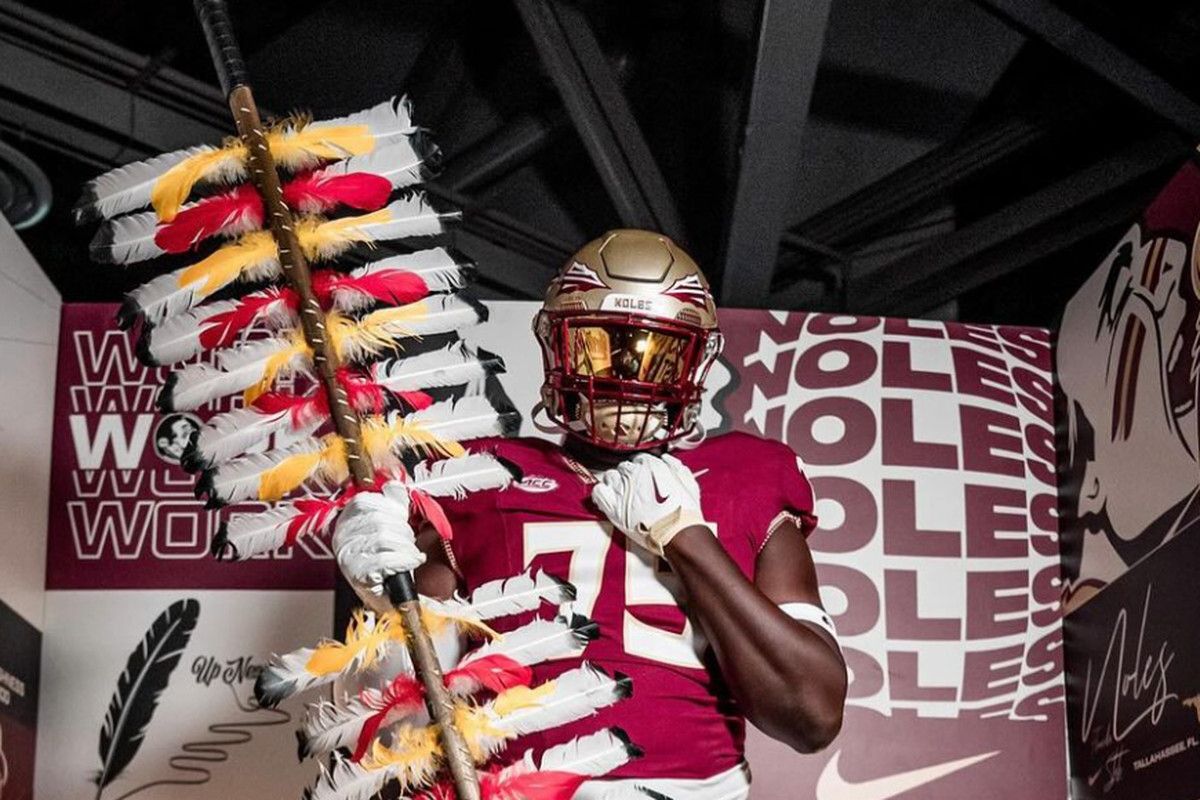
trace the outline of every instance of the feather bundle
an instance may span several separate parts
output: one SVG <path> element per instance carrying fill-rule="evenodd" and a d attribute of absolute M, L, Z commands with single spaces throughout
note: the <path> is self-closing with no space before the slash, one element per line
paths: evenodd
<path fill-rule="evenodd" d="M 482 395 L 438 402 L 423 410 L 410 413 L 391 412 L 385 416 L 368 416 L 363 419 L 362 436 L 364 448 L 377 467 L 389 471 L 399 468 L 399 455 L 407 451 L 440 456 L 460 456 L 466 453 L 458 442 L 484 437 L 502 435 L 520 421 L 512 407 L 492 405 L 494 401 Z M 207 496 L 210 508 L 250 500 L 272 501 L 280 499 L 312 478 L 339 485 L 348 478 L 344 444 L 340 438 L 332 434 L 324 437 L 301 440 L 288 447 L 233 459 L 204 470 L 197 484 L 197 496 Z"/>
<path fill-rule="evenodd" d="M 228 243 L 195 264 L 154 278 L 129 293 L 118 315 L 118 322 L 127 329 L 138 317 L 153 325 L 192 308 L 219 290 L 239 280 L 266 280 L 281 277 L 276 243 L 268 231 L 253 230 Z M 457 217 L 457 212 L 438 212 L 418 193 L 367 214 L 330 220 L 317 217 L 300 218 L 296 224 L 296 232 L 305 255 L 313 261 L 328 261 L 355 245 L 434 235 L 442 232 L 444 223 Z"/>
<path fill-rule="evenodd" d="M 198 183 L 229 183 L 246 180 L 245 145 L 239 140 L 231 138 L 220 147 L 203 145 L 158 156 L 115 169 L 88 182 L 74 212 L 77 223 L 106 218 L 152 205 L 159 219 L 170 222 Z M 343 118 L 312 122 L 299 118 L 289 118 L 267 131 L 267 142 L 278 166 L 293 172 L 312 168 L 324 162 L 341 160 L 403 142 L 419 131 L 411 123 L 411 109 L 407 100 L 394 98 L 369 109 Z"/>
<path fill-rule="evenodd" d="M 169 254 L 185 253 L 214 236 L 233 236 L 263 227 L 263 209 L 260 196 L 252 184 L 244 183 L 231 189 L 183 206 L 170 222 L 161 222 L 155 212 L 132 214 L 107 221 L 98 228 L 90 246 L 91 258 L 102 263 L 130 264 Z M 408 141 L 401 141 L 365 155 L 356 156 L 320 169 L 299 174 L 281 186 L 285 204 L 304 214 L 319 214 L 345 207 L 361 211 L 373 211 L 385 205 L 394 190 L 419 183 L 425 176 L 422 157 Z"/>
<path fill-rule="evenodd" d="M 297 538 L 310 535 L 323 536 L 327 534 L 341 509 L 357 490 L 350 486 L 335 498 L 305 498 L 264 511 L 250 514 L 235 514 L 221 524 L 212 546 L 215 555 L 243 560 L 294 544 Z M 503 488 L 514 480 L 511 466 L 491 455 L 481 453 L 421 464 L 413 471 L 412 488 L 435 497 L 459 497 L 471 492 Z M 381 472 L 376 479 L 381 480 L 389 476 Z"/>
<path fill-rule="evenodd" d="M 203 304 L 165 319 L 159 326 L 144 326 L 138 345 L 139 357 L 147 364 L 155 366 L 179 362 L 204 351 L 231 344 L 241 335 L 258 325 L 273 330 L 296 326 L 297 297 L 291 289 L 273 287 L 236 299 Z M 355 310 L 376 302 L 408 304 L 432 294 L 456 290 L 466 282 L 466 267 L 447 256 L 447 260 L 409 269 L 384 265 L 401 263 L 392 258 L 366 265 L 346 274 L 323 270 L 313 272 L 313 288 L 318 300 L 337 309 Z M 456 317 L 471 318 L 465 308 L 452 301 L 434 305 L 429 326 L 440 327 L 453 322 L 438 312 L 457 310 Z M 471 306 L 477 319 L 483 315 L 476 306 Z M 430 253 L 445 254 L 439 247 Z"/>
<path fill-rule="evenodd" d="M 476 385 L 481 384 L 490 376 L 503 373 L 505 368 L 503 360 L 498 356 L 483 350 L 475 350 L 464 342 L 458 340 L 440 349 L 402 359 L 387 359 L 373 364 L 371 368 L 372 377 L 379 384 L 391 390 L 400 391 L 471 384 Z"/>

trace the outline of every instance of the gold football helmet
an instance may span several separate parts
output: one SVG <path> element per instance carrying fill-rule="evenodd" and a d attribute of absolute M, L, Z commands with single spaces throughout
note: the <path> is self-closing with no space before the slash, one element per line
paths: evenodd
<path fill-rule="evenodd" d="M 542 348 L 545 376 L 541 399 L 551 419 L 571 434 L 608 449 L 634 451 L 658 447 L 690 433 L 697 424 L 704 379 L 721 348 L 715 305 L 707 280 L 693 259 L 666 236 L 643 230 L 614 230 L 588 243 L 569 259 L 550 286 L 533 328 Z"/>

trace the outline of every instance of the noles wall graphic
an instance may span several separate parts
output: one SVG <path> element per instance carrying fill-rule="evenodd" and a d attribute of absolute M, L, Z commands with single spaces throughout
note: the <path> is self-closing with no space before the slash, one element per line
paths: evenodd
<path fill-rule="evenodd" d="M 1068 304 L 1059 335 L 1057 365 L 1062 407 L 1059 446 L 1063 465 L 1062 520 L 1068 615 L 1066 622 L 1072 787 L 1078 798 L 1143 798 L 1195 800 L 1200 766 L 1200 653 L 1195 627 L 1200 610 L 1194 579 L 1200 552 L 1200 430 L 1197 414 L 1200 377 L 1200 171 L 1193 158 L 1177 173 Z"/>
<path fill-rule="evenodd" d="M 1048 334 L 1041 330 L 731 310 L 721 315 L 728 349 L 711 376 L 712 398 L 702 417 L 713 430 L 736 428 L 783 440 L 801 456 L 818 492 L 821 527 L 812 539 L 827 606 L 836 619 L 853 676 L 844 732 L 828 751 L 800 757 L 756 733 L 748 743 L 757 799 L 882 800 L 889 798 L 1062 798 L 1065 786 L 1057 540 Z M 318 546 L 244 564 L 219 564 L 207 555 L 216 517 L 191 498 L 191 480 L 171 462 L 173 444 L 190 432 L 191 419 L 160 416 L 152 405 L 159 377 L 137 364 L 123 334 L 108 330 L 112 306 L 74 306 L 64 310 L 48 568 L 47 693 L 54 698 L 43 722 L 42 752 L 68 753 L 68 763 L 39 772 L 46 797 L 75 797 L 98 766 L 97 736 L 133 648 L 167 607 L 189 598 L 199 602 L 199 619 L 140 750 L 108 798 L 187 770 L 179 749 L 210 735 L 209 727 L 241 718 L 233 688 L 197 684 L 190 670 L 202 658 L 220 664 L 246 655 L 251 662 L 327 633 L 332 613 L 332 567 L 327 549 Z M 293 739 L 282 726 L 259 731 L 251 744 L 230 747 L 206 784 L 148 789 L 147 798 L 294 797 L 312 769 L 295 765 Z M 528 414 L 536 400 L 542 366 L 529 326 L 536 304 L 502 302 L 471 338 L 506 358 L 505 388 L 525 416 L 523 434 L 537 433 Z M 264 790 L 232 789 L 235 776 Z M 269 591 L 282 584 L 298 592 Z"/>

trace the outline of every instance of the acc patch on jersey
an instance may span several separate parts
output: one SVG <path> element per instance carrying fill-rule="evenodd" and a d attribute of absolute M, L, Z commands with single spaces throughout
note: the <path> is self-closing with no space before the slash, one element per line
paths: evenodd
<path fill-rule="evenodd" d="M 525 475 L 520 482 L 514 484 L 516 488 L 531 493 L 546 493 L 554 491 L 559 488 L 559 483 L 554 479 L 549 477 L 533 475 Z"/>

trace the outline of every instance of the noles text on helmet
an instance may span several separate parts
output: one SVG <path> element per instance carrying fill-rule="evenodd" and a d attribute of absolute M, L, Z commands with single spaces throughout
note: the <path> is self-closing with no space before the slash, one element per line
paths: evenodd
<path fill-rule="evenodd" d="M 641 230 L 614 230 L 588 243 L 569 259 L 549 287 L 543 307 L 534 320 L 534 330 L 542 349 L 545 377 L 541 398 L 550 417 L 570 434 L 607 449 L 624 451 L 649 450 L 688 435 L 697 425 L 704 380 L 721 347 L 714 300 L 705 277 L 693 259 L 665 235 Z"/>

